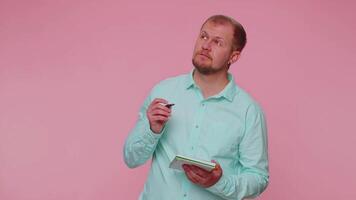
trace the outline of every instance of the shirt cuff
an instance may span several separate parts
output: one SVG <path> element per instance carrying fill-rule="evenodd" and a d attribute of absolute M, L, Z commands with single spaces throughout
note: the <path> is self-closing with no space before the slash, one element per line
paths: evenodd
<path fill-rule="evenodd" d="M 219 180 L 213 185 L 207 188 L 206 189 L 211 192 L 215 194 L 224 194 L 226 190 L 231 190 L 227 187 L 228 185 L 228 177 L 227 177 L 223 174 Z"/>
<path fill-rule="evenodd" d="M 165 131 L 166 129 L 164 125 L 164 127 L 161 131 L 160 133 L 154 133 L 151 129 L 149 124 L 147 120 L 147 126 L 146 126 L 147 128 L 145 132 L 148 134 L 144 134 L 144 138 L 151 142 L 152 144 L 157 142 Z"/>

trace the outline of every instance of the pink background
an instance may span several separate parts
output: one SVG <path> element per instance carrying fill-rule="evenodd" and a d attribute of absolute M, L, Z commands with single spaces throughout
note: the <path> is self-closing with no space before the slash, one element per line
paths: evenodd
<path fill-rule="evenodd" d="M 201 24 L 209 15 L 222 13 L 238 19 L 246 28 L 248 35 L 248 42 L 241 58 L 231 69 L 238 83 L 255 97 L 264 108 L 268 120 L 270 167 L 270 184 L 267 190 L 259 199 L 264 200 L 315 200 L 356 199 L 356 150 L 355 107 L 356 44 L 355 1 L 324 1 L 318 0 L 284 1 L 231 1 L 227 0 L 165 1 L 74 0 L 63 1 L 26 0 L 20 1 L 0 0 L 0 200 L 100 200 L 137 199 L 147 175 L 149 163 L 133 170 L 127 168 L 123 161 L 122 152 L 124 140 L 135 122 L 139 107 L 153 85 L 165 78 L 190 71 L 193 46 Z"/>

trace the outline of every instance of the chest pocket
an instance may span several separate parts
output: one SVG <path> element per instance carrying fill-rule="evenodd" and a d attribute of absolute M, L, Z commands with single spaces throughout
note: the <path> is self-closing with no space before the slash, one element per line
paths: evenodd
<path fill-rule="evenodd" d="M 202 131 L 200 139 L 201 143 L 200 146 L 204 153 L 209 155 L 209 157 L 214 158 L 235 158 L 238 152 L 238 147 L 241 137 L 241 131 L 239 127 L 235 124 L 228 123 L 222 122 L 212 122 Z"/>

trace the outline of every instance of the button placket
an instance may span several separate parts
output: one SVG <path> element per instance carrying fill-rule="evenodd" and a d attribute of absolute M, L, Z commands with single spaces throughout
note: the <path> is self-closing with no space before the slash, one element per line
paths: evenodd
<path fill-rule="evenodd" d="M 203 100 L 198 108 L 196 118 L 194 125 L 194 127 L 192 133 L 190 150 L 191 150 L 193 155 L 197 154 L 196 153 L 197 148 L 196 148 L 199 144 L 199 137 L 201 133 L 201 126 L 204 118 L 206 107 L 204 100 Z"/>

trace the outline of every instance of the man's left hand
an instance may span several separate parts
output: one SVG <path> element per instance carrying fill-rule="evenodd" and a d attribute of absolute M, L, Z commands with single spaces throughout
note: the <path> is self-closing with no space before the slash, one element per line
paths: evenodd
<path fill-rule="evenodd" d="M 205 188 L 209 187 L 215 184 L 221 177 L 223 172 L 220 165 L 217 163 L 216 162 L 216 166 L 212 171 L 208 171 L 199 167 L 192 165 L 186 165 L 188 164 L 183 165 L 183 168 L 188 179 L 192 182 Z"/>

